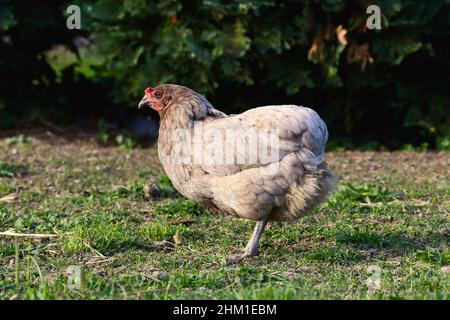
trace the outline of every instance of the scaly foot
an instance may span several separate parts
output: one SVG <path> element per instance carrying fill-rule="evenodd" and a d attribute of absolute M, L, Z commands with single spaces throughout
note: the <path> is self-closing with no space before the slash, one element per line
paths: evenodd
<path fill-rule="evenodd" d="M 238 254 L 231 257 L 229 262 L 226 264 L 230 265 L 233 265 L 238 264 L 244 260 L 258 255 L 260 251 L 256 250 L 251 251 L 249 250 L 245 250 L 244 253 Z"/>

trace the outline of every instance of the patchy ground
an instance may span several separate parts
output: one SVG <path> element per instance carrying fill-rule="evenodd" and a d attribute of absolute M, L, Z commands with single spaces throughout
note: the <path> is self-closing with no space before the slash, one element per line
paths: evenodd
<path fill-rule="evenodd" d="M 331 198 L 315 214 L 292 224 L 273 224 L 264 232 L 261 243 L 261 255 L 236 266 L 227 265 L 227 258 L 245 245 L 254 224 L 220 214 L 211 214 L 176 193 L 160 167 L 155 148 L 126 150 L 116 147 L 102 147 L 91 137 L 67 141 L 55 135 L 42 133 L 36 138 L 21 136 L 0 139 L 0 232 L 10 230 L 19 233 L 57 235 L 50 238 L 36 238 L 0 236 L 0 299 L 100 298 L 149 299 L 201 298 L 238 299 L 365 299 L 370 298 L 449 299 L 450 269 L 449 235 L 450 187 L 449 181 L 450 153 L 378 152 L 351 152 L 329 153 L 328 160 L 340 177 L 340 186 Z M 153 182 L 160 188 L 160 199 L 153 199 L 147 186 Z"/>

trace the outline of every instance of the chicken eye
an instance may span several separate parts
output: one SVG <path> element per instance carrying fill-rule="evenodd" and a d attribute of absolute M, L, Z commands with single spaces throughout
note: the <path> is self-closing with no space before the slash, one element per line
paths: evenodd
<path fill-rule="evenodd" d="M 162 94 L 162 92 L 161 91 L 157 91 L 154 93 L 154 97 L 157 98 L 161 98 Z"/>

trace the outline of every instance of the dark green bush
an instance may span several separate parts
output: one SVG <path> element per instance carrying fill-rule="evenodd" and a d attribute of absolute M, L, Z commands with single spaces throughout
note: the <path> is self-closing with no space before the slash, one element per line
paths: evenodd
<path fill-rule="evenodd" d="M 228 112 L 235 112 L 258 105 L 282 103 L 293 103 L 307 105 L 317 109 L 329 125 L 332 138 L 339 144 L 350 147 L 365 144 L 399 147 L 406 143 L 417 145 L 427 141 L 431 147 L 447 145 L 450 133 L 449 96 L 449 44 L 450 4 L 444 0 L 428 1 L 394 0 L 372 1 L 315 0 L 289 1 L 266 0 L 262 1 L 204 1 L 140 0 L 132 1 L 91 0 L 82 2 L 82 31 L 69 31 L 64 28 L 65 2 L 38 1 L 52 9 L 45 12 L 51 21 L 62 24 L 57 28 L 32 15 L 27 19 L 21 19 L 21 1 L 8 1 L 0 7 L 2 34 L 21 34 L 22 47 L 13 45 L 13 53 L 19 56 L 27 54 L 29 65 L 22 65 L 0 50 L 0 67 L 9 67 L 13 78 L 20 79 L 18 69 L 28 69 L 33 62 L 41 61 L 42 68 L 34 69 L 19 86 L 23 92 L 20 99 L 9 98 L 2 82 L 0 106 L 16 105 L 22 107 L 23 113 L 8 112 L 5 117 L 24 117 L 36 112 L 33 105 L 24 105 L 27 98 L 50 90 L 51 103 L 42 104 L 49 108 L 74 103 L 64 93 L 64 88 L 97 88 L 93 94 L 102 99 L 105 94 L 111 99 L 103 108 L 110 108 L 111 103 L 118 107 L 135 107 L 145 87 L 165 83 L 177 83 L 188 86 L 204 94 L 219 108 Z M 73 63 L 64 64 L 57 54 L 50 68 L 41 54 L 55 44 L 65 44 L 69 50 L 76 50 L 70 44 L 74 36 L 81 34 L 89 38 L 92 45 L 79 49 Z M 366 29 L 366 7 L 374 2 L 382 8 L 382 30 Z M 46 32 L 42 44 L 29 49 L 26 40 L 37 35 L 34 24 Z M 44 77 L 50 82 L 46 85 L 39 83 L 35 88 L 29 84 Z"/>

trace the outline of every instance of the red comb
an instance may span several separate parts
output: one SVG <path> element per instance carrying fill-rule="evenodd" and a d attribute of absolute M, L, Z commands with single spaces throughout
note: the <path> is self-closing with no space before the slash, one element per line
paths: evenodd
<path fill-rule="evenodd" d="M 149 87 L 145 89 L 145 94 L 148 100 L 149 98 L 150 100 L 150 94 L 153 89 L 150 87 Z"/>

